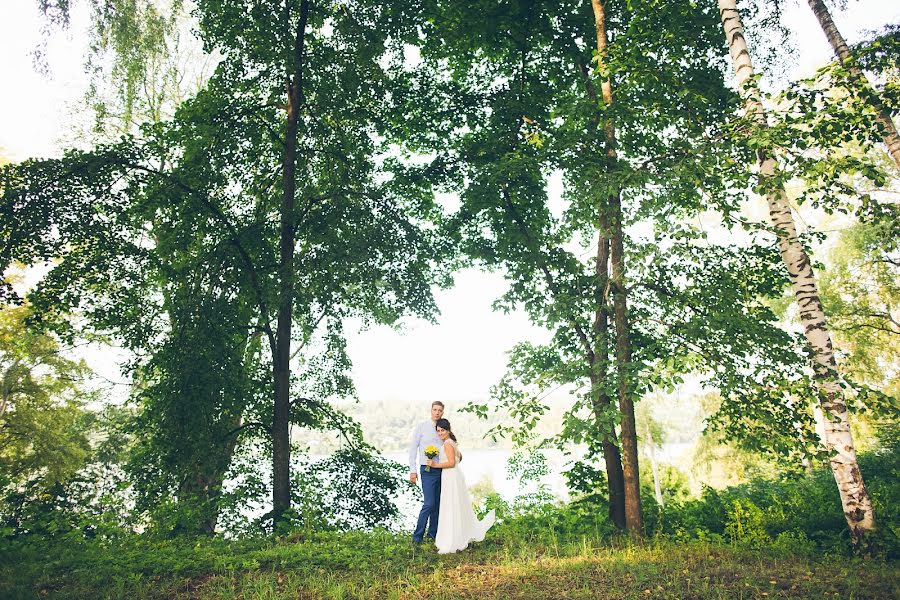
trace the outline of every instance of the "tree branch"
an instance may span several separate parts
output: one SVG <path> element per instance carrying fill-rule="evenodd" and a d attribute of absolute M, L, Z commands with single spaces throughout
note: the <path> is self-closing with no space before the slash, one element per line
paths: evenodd
<path fill-rule="evenodd" d="M 259 279 L 258 273 L 248 252 L 241 243 L 236 229 L 220 208 L 215 205 L 206 195 L 194 189 L 172 175 L 138 164 L 128 162 L 124 166 L 163 178 L 178 187 L 197 200 L 224 226 L 230 235 L 230 241 L 238 252 L 247 269 L 257 300 L 257 304 L 260 311 L 260 327 L 266 333 L 271 349 L 275 352 L 275 338 L 268 321 L 269 312 Z"/>
<path fill-rule="evenodd" d="M 262 429 L 268 433 L 272 433 L 270 427 L 263 423 L 259 422 L 249 422 L 240 426 L 230 431 L 221 438 L 226 439 L 242 431 L 253 427 L 257 427 Z"/>
<path fill-rule="evenodd" d="M 537 243 L 532 236 L 527 226 L 521 218 L 512 201 L 506 184 L 504 184 L 501 191 L 509 213 L 523 235 L 532 252 L 538 260 L 538 265 L 553 297 L 558 297 L 560 293 L 556 281 L 543 258 Z M 580 325 L 574 318 L 569 317 L 569 321 L 580 341 L 585 351 L 586 357 L 591 365 L 594 365 L 595 354 L 589 339 Z"/>
<path fill-rule="evenodd" d="M 293 360 L 297 355 L 307 344 L 310 338 L 309 338 L 303 342 L 297 348 L 290 356 L 290 360 Z M 323 310 L 321 314 L 314 324 L 312 331 L 314 332 L 315 330 L 327 314 L 328 312 L 327 310 Z"/>

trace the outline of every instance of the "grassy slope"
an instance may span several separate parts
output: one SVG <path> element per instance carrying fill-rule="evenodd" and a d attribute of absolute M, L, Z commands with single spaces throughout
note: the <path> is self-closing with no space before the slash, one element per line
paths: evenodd
<path fill-rule="evenodd" d="M 248 598 L 479 598 L 825 598 L 900 598 L 900 577 L 897 562 L 857 562 L 835 557 L 789 555 L 772 549 L 753 550 L 725 545 L 652 543 L 641 546 L 592 542 L 587 540 L 533 544 L 509 537 L 495 536 L 475 548 L 453 556 L 439 556 L 428 546 L 413 547 L 407 538 L 381 534 L 348 534 L 299 537 L 277 541 L 203 541 L 198 544 L 132 539 L 109 546 L 68 544 L 46 548 L 22 546 L 0 548 L 0 598 Z"/>

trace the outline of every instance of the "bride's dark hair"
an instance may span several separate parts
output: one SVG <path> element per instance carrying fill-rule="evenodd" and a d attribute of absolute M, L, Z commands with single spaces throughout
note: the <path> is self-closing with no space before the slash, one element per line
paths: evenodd
<path fill-rule="evenodd" d="M 436 421 L 436 428 L 439 427 L 449 432 L 449 436 L 455 443 L 457 440 L 456 435 L 452 432 L 449 420 L 445 419 L 446 418 L 441 418 Z"/>

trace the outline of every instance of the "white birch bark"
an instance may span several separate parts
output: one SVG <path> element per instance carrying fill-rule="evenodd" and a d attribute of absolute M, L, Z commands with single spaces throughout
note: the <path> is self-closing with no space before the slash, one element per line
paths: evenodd
<path fill-rule="evenodd" d="M 854 545 L 860 546 L 868 532 L 875 531 L 875 521 L 871 500 L 858 467 L 854 444 L 850 429 L 848 410 L 838 376 L 832 343 L 811 262 L 798 237 L 783 185 L 766 193 L 770 217 L 778 236 L 781 255 L 788 272 L 798 307 L 807 342 L 813 354 L 813 365 L 819 390 L 820 405 L 824 414 L 824 443 L 830 454 L 830 463 L 839 491 L 844 512 Z M 745 100 L 747 113 L 762 126 L 766 125 L 766 116 L 759 92 L 752 79 L 753 69 L 740 17 L 735 0 L 718 0 L 721 17 L 739 88 Z M 761 150 L 758 154 L 761 179 L 770 178 L 777 172 L 776 160 Z"/>
<path fill-rule="evenodd" d="M 876 118 L 882 129 L 882 137 L 887 147 L 888 153 L 898 168 L 900 168 L 900 136 L 890 114 L 878 100 L 872 87 L 866 76 L 852 57 L 848 46 L 833 20 L 823 0 L 807 0 L 836 55 L 849 70 L 857 85 L 871 92 L 869 104 L 876 113 Z"/>
<path fill-rule="evenodd" d="M 655 455 L 655 441 L 652 436 L 652 429 L 648 424 L 647 431 L 647 445 L 649 460 L 650 460 L 654 486 L 654 492 L 657 503 L 662 509 L 664 506 L 664 500 L 661 489 L 661 481 L 660 481 L 658 465 Z"/>

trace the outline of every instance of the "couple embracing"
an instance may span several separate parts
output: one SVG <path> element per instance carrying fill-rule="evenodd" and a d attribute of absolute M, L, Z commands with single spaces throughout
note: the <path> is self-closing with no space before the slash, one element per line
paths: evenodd
<path fill-rule="evenodd" d="M 456 552 L 464 549 L 472 542 L 483 540 L 487 531 L 495 522 L 495 515 L 493 510 L 480 521 L 476 518 L 463 474 L 459 467 L 462 456 L 448 420 L 443 418 L 444 404 L 436 400 L 431 407 L 431 420 L 421 423 L 414 429 L 409 452 L 410 468 L 410 480 L 414 485 L 421 479 L 424 501 L 413 536 L 413 542 L 422 542 L 427 534 L 433 540 L 440 554 Z"/>

